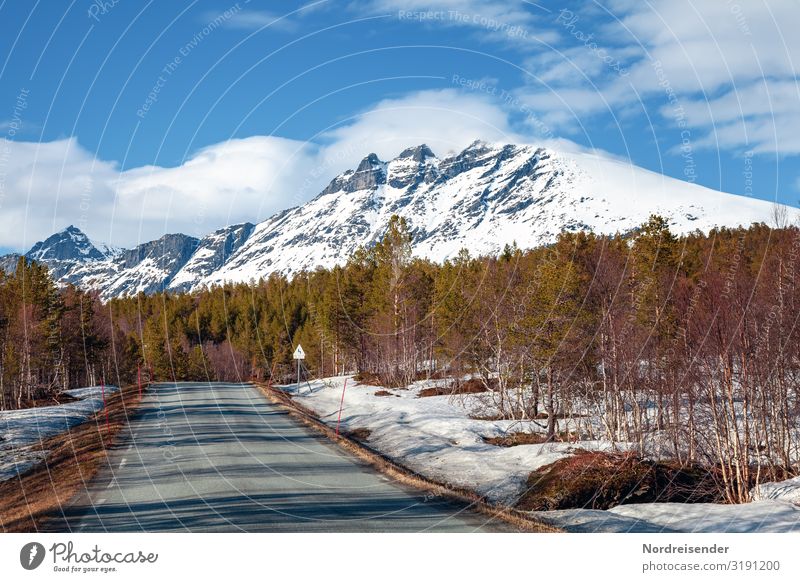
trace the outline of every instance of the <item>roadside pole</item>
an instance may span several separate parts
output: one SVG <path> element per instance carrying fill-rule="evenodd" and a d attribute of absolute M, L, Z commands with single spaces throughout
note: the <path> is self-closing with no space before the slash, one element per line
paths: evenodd
<path fill-rule="evenodd" d="M 138 390 L 139 398 L 141 401 L 142 393 L 142 389 L 141 368 L 141 364 L 137 364 L 137 374 Z"/>
<path fill-rule="evenodd" d="M 110 431 L 110 426 L 109 417 L 105 393 L 105 387 L 104 378 L 101 378 L 101 390 L 103 403 L 103 407 L 105 412 L 106 426 L 106 435 L 107 437 Z"/>
<path fill-rule="evenodd" d="M 336 431 L 336 435 L 339 436 L 339 431 L 343 405 L 347 382 L 347 378 L 345 378 L 340 404 L 340 407 L 337 420 Z"/>

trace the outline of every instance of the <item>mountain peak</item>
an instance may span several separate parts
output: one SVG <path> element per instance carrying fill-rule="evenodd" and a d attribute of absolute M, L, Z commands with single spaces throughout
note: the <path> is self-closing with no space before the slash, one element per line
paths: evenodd
<path fill-rule="evenodd" d="M 370 153 L 362 160 L 356 170 L 358 172 L 370 171 L 383 164 L 375 153 Z"/>
<path fill-rule="evenodd" d="M 77 227 L 71 225 L 37 243 L 26 253 L 26 257 L 32 260 L 48 263 L 58 273 L 70 265 L 83 263 L 89 261 L 100 261 L 105 259 L 106 255 L 95 247 L 88 237 Z"/>
<path fill-rule="evenodd" d="M 369 153 L 359 164 L 355 172 L 349 170 L 333 179 L 325 189 L 321 192 L 321 196 L 341 191 L 350 192 L 372 188 L 386 182 L 386 164 L 380 160 L 375 153 Z"/>
<path fill-rule="evenodd" d="M 436 156 L 426 144 L 421 144 L 414 147 L 410 147 L 404 150 L 399 154 L 398 159 L 410 158 L 414 161 L 419 162 L 423 162 L 428 158 L 435 158 Z"/>
<path fill-rule="evenodd" d="M 475 151 L 486 151 L 490 149 L 490 144 L 485 141 L 480 139 L 476 139 L 465 148 L 462 152 Z"/>

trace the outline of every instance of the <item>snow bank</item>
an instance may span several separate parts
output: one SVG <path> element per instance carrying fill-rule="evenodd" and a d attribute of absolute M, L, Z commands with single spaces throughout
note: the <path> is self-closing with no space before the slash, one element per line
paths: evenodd
<path fill-rule="evenodd" d="M 610 448 L 608 443 L 592 441 L 522 445 L 505 448 L 485 443 L 482 437 L 494 437 L 513 432 L 533 432 L 543 430 L 530 422 L 477 420 L 469 418 L 470 403 L 467 397 L 463 406 L 446 395 L 418 398 L 419 390 L 436 385 L 436 381 L 418 382 L 406 390 L 388 390 L 392 396 L 375 396 L 375 392 L 384 388 L 359 384 L 348 378 L 341 423 L 343 431 L 365 428 L 371 431 L 366 443 L 375 449 L 425 477 L 457 487 L 473 490 L 494 502 L 513 503 L 522 493 L 530 472 L 565 457 L 576 448 L 598 450 Z M 279 387 L 291 394 L 298 403 L 315 411 L 323 421 L 332 426 L 336 424 L 345 376 L 300 385 L 299 389 L 294 385 Z"/>
<path fill-rule="evenodd" d="M 44 459 L 46 453 L 34 446 L 43 440 L 66 431 L 73 426 L 85 421 L 103 407 L 102 390 L 101 386 L 94 386 L 64 391 L 66 394 L 80 400 L 52 406 L 0 412 L 0 481 L 15 477 Z M 120 388 L 113 386 L 105 386 L 106 394 L 116 392 Z"/>
<path fill-rule="evenodd" d="M 800 532 L 800 506 L 784 501 L 769 500 L 737 505 L 707 504 L 656 503 L 624 505 L 607 510 L 574 509 L 532 513 L 548 522 L 572 532 L 625 532 L 640 533 L 663 532 L 702 533 L 748 533 L 755 532 L 768 533 Z"/>
<path fill-rule="evenodd" d="M 764 483 L 759 485 L 750 492 L 754 500 L 780 500 L 794 503 L 800 505 L 800 476 L 780 482 Z"/>

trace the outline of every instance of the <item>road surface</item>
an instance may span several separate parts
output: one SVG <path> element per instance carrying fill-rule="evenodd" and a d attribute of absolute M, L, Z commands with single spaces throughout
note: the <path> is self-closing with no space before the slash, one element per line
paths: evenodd
<path fill-rule="evenodd" d="M 462 506 L 401 485 L 353 457 L 267 400 L 253 385 L 214 383 L 154 384 L 147 393 L 137 413 L 110 452 L 110 462 L 49 527 L 58 531 L 115 532 L 161 531 L 334 532 L 509 531 L 509 527 Z"/>

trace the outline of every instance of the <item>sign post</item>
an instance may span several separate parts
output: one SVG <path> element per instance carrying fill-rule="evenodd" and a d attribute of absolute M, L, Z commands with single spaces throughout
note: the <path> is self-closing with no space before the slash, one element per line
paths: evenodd
<path fill-rule="evenodd" d="M 305 353 L 301 345 L 299 343 L 295 351 L 294 350 L 293 358 L 297 363 L 297 384 L 299 389 L 300 379 L 300 370 L 301 360 L 305 360 Z"/>

